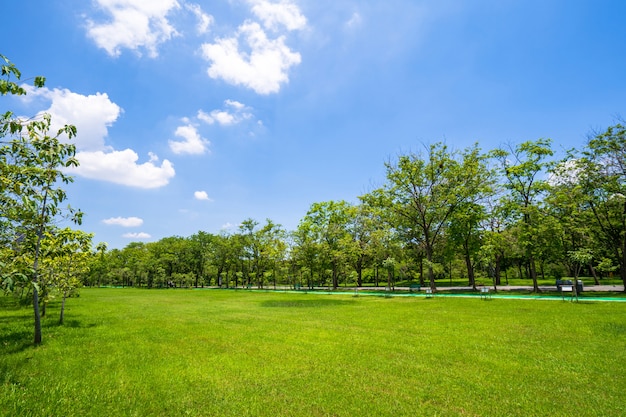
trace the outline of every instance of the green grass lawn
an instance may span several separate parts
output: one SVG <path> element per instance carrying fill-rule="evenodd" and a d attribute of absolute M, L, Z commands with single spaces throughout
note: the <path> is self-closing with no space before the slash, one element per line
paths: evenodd
<path fill-rule="evenodd" d="M 68 300 L 65 326 L 57 326 L 59 306 L 53 303 L 44 322 L 44 345 L 32 348 L 32 310 L 17 305 L 12 298 L 0 296 L 0 416 L 380 416 L 626 416 L 626 303 L 519 300 L 464 298 L 395 298 L 221 290 L 82 289 L 80 297 Z"/>

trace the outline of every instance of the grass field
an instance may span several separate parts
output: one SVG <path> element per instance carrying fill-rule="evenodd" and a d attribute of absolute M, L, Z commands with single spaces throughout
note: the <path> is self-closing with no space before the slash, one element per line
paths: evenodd
<path fill-rule="evenodd" d="M 80 297 L 68 300 L 65 326 L 57 326 L 59 305 L 52 305 L 44 322 L 44 345 L 32 348 L 32 310 L 18 305 L 13 298 L 0 296 L 0 416 L 491 416 L 626 416 L 626 303 L 517 300 L 466 298 L 395 298 L 221 290 L 82 289 Z"/>

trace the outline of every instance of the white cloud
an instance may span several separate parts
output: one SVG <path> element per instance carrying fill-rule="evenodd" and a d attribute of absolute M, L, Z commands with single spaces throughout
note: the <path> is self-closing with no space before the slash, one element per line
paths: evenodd
<path fill-rule="evenodd" d="M 207 74 L 214 79 L 222 79 L 228 83 L 235 85 L 241 85 L 252 89 L 259 94 L 267 94 L 279 92 L 282 84 L 288 82 L 288 70 L 302 61 L 299 53 L 291 51 L 285 44 L 285 36 L 280 36 L 275 39 L 269 39 L 259 24 L 255 22 L 246 21 L 239 27 L 237 32 L 233 37 L 219 38 L 213 43 L 203 44 L 201 49 L 203 57 L 211 63 Z M 249 48 L 249 52 L 240 51 L 240 41 L 244 42 Z"/>
<path fill-rule="evenodd" d="M 50 107 L 44 111 L 52 116 L 52 132 L 68 124 L 72 124 L 76 126 L 78 134 L 75 142 L 77 149 L 87 151 L 100 150 L 104 148 L 105 139 L 108 134 L 108 130 L 118 118 L 123 110 L 116 104 L 111 101 L 106 93 L 98 93 L 86 96 L 72 92 L 67 89 L 53 89 L 43 88 L 37 89 L 30 87 L 27 92 L 33 98 L 42 98 L 51 102 Z"/>
<path fill-rule="evenodd" d="M 207 113 L 201 110 L 198 111 L 197 118 L 202 121 L 208 124 L 212 124 L 217 123 L 223 126 L 230 126 L 252 118 L 253 116 L 248 107 L 237 101 L 229 100 L 225 100 L 225 109 L 217 109 Z"/>
<path fill-rule="evenodd" d="M 204 34 L 209 31 L 209 27 L 213 24 L 214 20 L 212 16 L 205 13 L 202 9 L 200 5 L 196 4 L 185 4 L 185 8 L 190 11 L 195 15 L 198 20 L 197 26 L 196 27 L 196 31 L 200 34 Z"/>
<path fill-rule="evenodd" d="M 161 165 L 157 165 L 158 157 L 150 151 L 148 163 L 137 164 L 138 156 L 132 149 L 117 151 L 105 145 L 108 130 L 117 120 L 122 111 L 118 105 L 111 101 L 106 93 L 98 93 L 86 96 L 72 92 L 66 89 L 52 89 L 42 88 L 28 91 L 32 98 L 42 98 L 51 102 L 49 108 L 43 112 L 51 115 L 53 131 L 67 124 L 74 124 L 77 129 L 77 136 L 74 142 L 78 150 L 76 157 L 80 163 L 79 167 L 68 168 L 69 173 L 83 176 L 87 178 L 106 181 L 141 188 L 154 188 L 166 185 L 175 174 L 172 164 L 168 160 L 164 160 Z"/>
<path fill-rule="evenodd" d="M 156 165 L 154 155 L 150 153 L 150 161 L 140 164 L 136 163 L 139 159 L 137 153 L 130 149 L 119 151 L 105 152 L 101 151 L 89 152 L 79 152 L 75 155 L 80 162 L 80 166 L 71 169 L 70 172 L 88 178 L 107 181 L 118 184 L 140 188 L 157 188 L 167 185 L 175 173 L 173 166 L 168 160 L 164 160 L 160 166 Z"/>
<path fill-rule="evenodd" d="M 150 239 L 151 237 L 151 235 L 147 233 L 143 232 L 139 232 L 135 233 L 126 233 L 122 235 L 123 238 L 132 239 Z"/>
<path fill-rule="evenodd" d="M 143 219 L 136 217 L 130 217 L 126 218 L 120 217 L 113 217 L 115 218 L 110 218 L 102 220 L 103 223 L 109 225 L 116 225 L 124 227 L 140 227 L 143 223 Z"/>
<path fill-rule="evenodd" d="M 221 226 L 222 231 L 223 230 L 227 230 L 232 229 L 236 226 L 229 222 L 226 223 Z"/>
<path fill-rule="evenodd" d="M 233 108 L 237 110 L 242 110 L 247 106 L 237 101 L 228 99 L 224 101 L 225 105 Z"/>
<path fill-rule="evenodd" d="M 346 22 L 345 27 L 348 29 L 354 29 L 362 25 L 362 20 L 363 20 L 361 16 L 358 12 L 354 12 L 349 20 Z"/>
<path fill-rule="evenodd" d="M 210 143 L 209 141 L 200 136 L 195 126 L 188 124 L 189 125 L 180 126 L 176 129 L 175 134 L 178 137 L 183 138 L 183 141 L 170 140 L 169 143 L 170 149 L 176 154 L 204 154 L 207 150 Z"/>
<path fill-rule="evenodd" d="M 177 35 L 175 28 L 169 23 L 167 16 L 171 11 L 181 7 L 176 0 L 96 0 L 97 4 L 106 14 L 110 15 L 110 21 L 103 23 L 96 23 L 91 20 L 87 21 L 88 36 L 92 38 L 98 46 L 106 50 L 110 56 L 119 56 L 123 47 L 139 53 L 141 48 L 145 48 L 150 56 L 155 58 L 158 54 L 157 47 L 162 43 Z"/>
<path fill-rule="evenodd" d="M 212 201 L 214 200 L 210 199 L 206 191 L 195 191 L 194 194 L 194 198 L 198 200 L 205 201 Z"/>
<path fill-rule="evenodd" d="M 284 0 L 278 3 L 273 3 L 267 0 L 249 0 L 249 3 L 252 4 L 252 11 L 262 22 L 265 28 L 273 30 L 277 30 L 282 26 L 291 31 L 305 28 L 307 22 L 306 18 L 295 4 Z"/>

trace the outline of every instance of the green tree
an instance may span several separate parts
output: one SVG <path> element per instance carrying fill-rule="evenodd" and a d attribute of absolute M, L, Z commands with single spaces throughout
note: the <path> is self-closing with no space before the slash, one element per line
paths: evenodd
<path fill-rule="evenodd" d="M 341 201 L 330 201 L 312 204 L 309 210 L 301 222 L 300 227 L 308 232 L 311 238 L 316 244 L 317 249 L 321 251 L 322 260 L 326 260 L 330 270 L 332 283 L 332 286 L 335 290 L 339 285 L 339 274 L 341 269 L 347 261 L 349 251 L 347 246 L 353 242 L 348 231 L 350 220 L 350 204 L 343 200 Z"/>
<path fill-rule="evenodd" d="M 93 234 L 67 228 L 56 229 L 46 233 L 45 239 L 42 243 L 43 251 L 42 262 L 44 269 L 48 269 L 49 275 L 49 285 L 60 293 L 62 302 L 60 312 L 59 323 L 63 325 L 66 300 L 75 290 L 81 286 L 81 278 L 89 269 Z"/>
<path fill-rule="evenodd" d="M 598 237 L 609 250 L 610 255 L 619 267 L 620 276 L 626 288 L 626 126 L 619 123 L 612 126 L 590 138 L 580 157 L 576 162 L 577 166 L 576 174 L 585 195 L 587 204 L 595 224 L 595 229 Z"/>
<path fill-rule="evenodd" d="M 476 146 L 467 149 L 462 153 L 450 151 L 444 143 L 437 143 L 426 147 L 426 155 L 414 154 L 400 156 L 396 164 L 387 163 L 387 183 L 383 190 L 385 203 L 393 213 L 395 218 L 395 227 L 400 233 L 405 241 L 418 250 L 424 249 L 430 287 L 435 290 L 435 272 L 437 268 L 436 251 L 453 216 L 464 204 L 474 200 L 476 195 L 484 187 L 482 161 L 479 150 Z"/>
<path fill-rule="evenodd" d="M 61 207 L 67 196 L 63 187 L 74 180 L 63 169 L 79 165 L 75 156 L 75 146 L 67 141 L 76 136 L 76 127 L 68 125 L 54 133 L 50 133 L 51 121 L 50 115 L 45 115 L 38 119 L 26 121 L 14 117 L 11 112 L 6 112 L 0 120 L 0 206 L 4 239 L 8 238 L 20 243 L 16 247 L 16 252 L 28 251 L 32 256 L 32 265 L 28 273 L 31 277 L 33 296 L 34 322 L 34 344 L 40 344 L 42 340 L 41 319 L 39 308 L 39 268 L 41 252 L 41 242 L 46 232 L 51 229 L 56 219 L 68 212 L 75 222 L 80 222 L 82 213 L 71 210 L 65 212 Z M 0 56 L 4 63 L 1 68 L 0 94 L 4 95 L 9 94 L 25 95 L 25 90 L 12 79 L 20 80 L 21 74 L 4 56 Z M 42 87 L 45 80 L 41 77 L 35 77 L 35 87 Z"/>
<path fill-rule="evenodd" d="M 536 141 L 527 141 L 515 147 L 510 146 L 506 149 L 495 149 L 491 154 L 500 164 L 502 174 L 505 180 L 505 186 L 509 191 L 509 197 L 506 203 L 510 205 L 510 209 L 521 217 L 521 223 L 519 240 L 524 250 L 524 254 L 529 266 L 534 292 L 539 291 L 535 261 L 539 247 L 536 243 L 541 200 L 548 187 L 548 182 L 541 176 L 546 174 L 551 164 L 550 158 L 553 154 L 550 139 L 540 139 Z"/>

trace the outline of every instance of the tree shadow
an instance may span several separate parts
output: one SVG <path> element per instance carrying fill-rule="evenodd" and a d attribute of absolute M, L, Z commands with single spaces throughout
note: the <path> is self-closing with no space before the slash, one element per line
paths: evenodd
<path fill-rule="evenodd" d="M 351 300 L 346 300 L 332 299 L 328 299 L 306 300 L 299 300 L 295 299 L 287 300 L 268 300 L 261 303 L 261 307 L 276 308 L 315 308 L 336 306 L 343 305 L 351 305 L 356 303 Z"/>
<path fill-rule="evenodd" d="M 0 335 L 0 353 L 3 355 L 18 353 L 33 347 L 33 331 L 22 330 L 10 330 L 7 332 Z"/>

